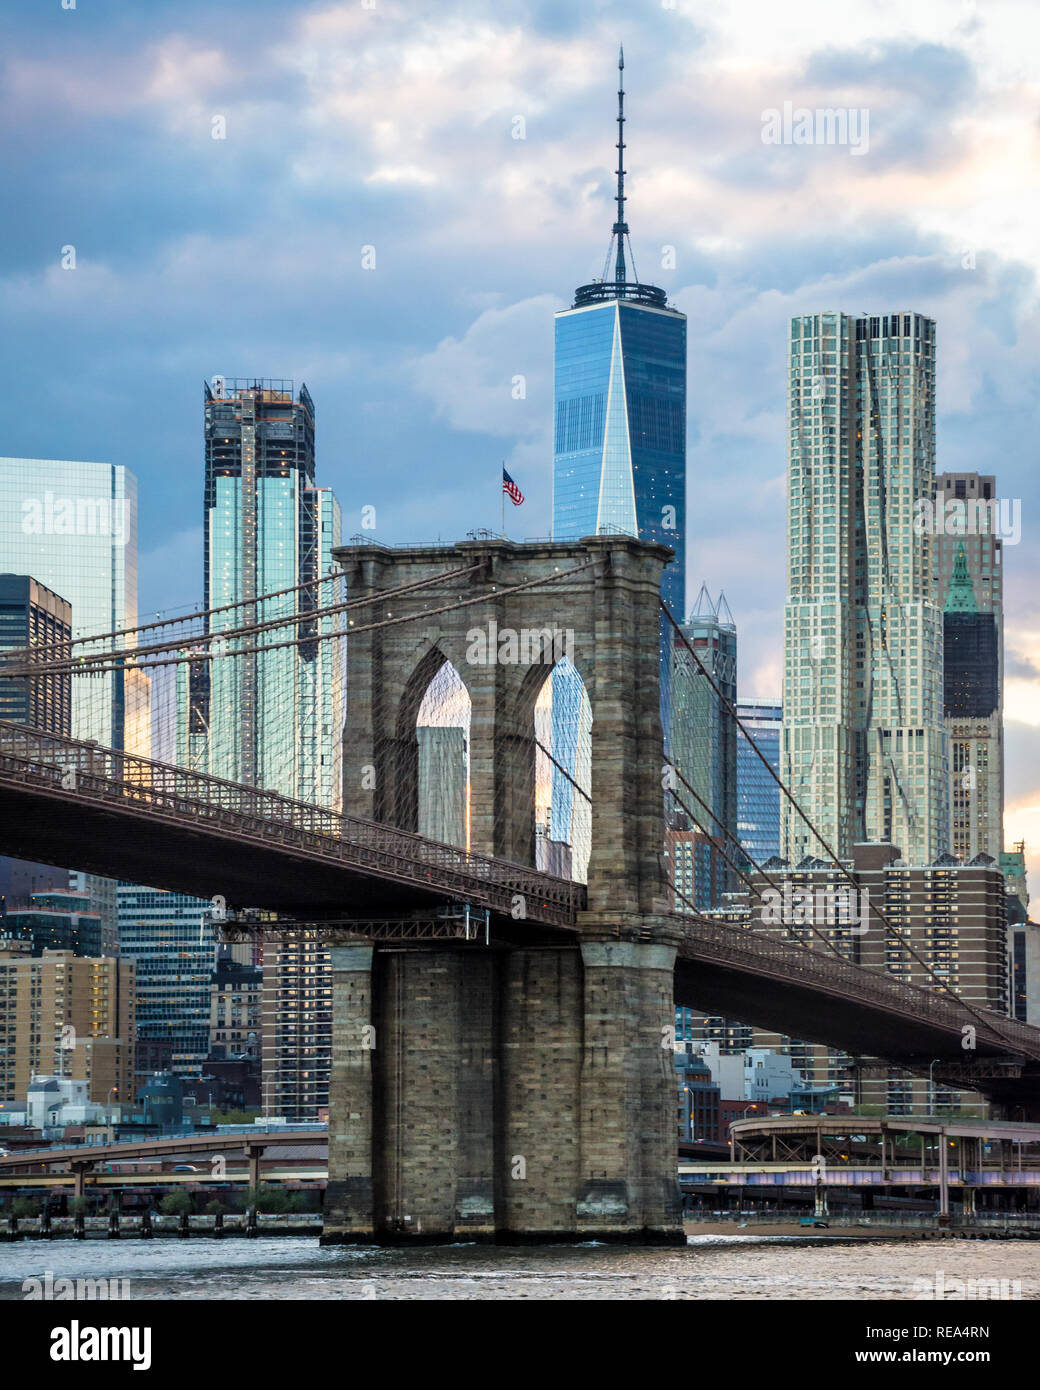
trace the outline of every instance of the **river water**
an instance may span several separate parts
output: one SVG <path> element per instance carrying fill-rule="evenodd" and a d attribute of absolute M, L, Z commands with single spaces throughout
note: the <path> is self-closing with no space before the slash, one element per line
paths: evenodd
<path fill-rule="evenodd" d="M 845 1241 L 838 1238 L 727 1236 L 691 1236 L 685 1249 L 651 1249 L 597 1245 L 510 1248 L 467 1245 L 394 1249 L 319 1247 L 314 1238 L 99 1240 L 28 1240 L 0 1246 L 0 1300 L 22 1300 L 24 1279 L 124 1279 L 123 1296 L 133 1299 L 307 1300 L 344 1299 L 505 1300 L 649 1300 L 672 1299 L 781 1300 L 890 1300 L 922 1298 L 922 1279 L 948 1299 L 963 1283 L 966 1296 L 1040 1298 L 1040 1241 Z M 976 1287 L 979 1280 L 1009 1281 L 1002 1286 Z"/>

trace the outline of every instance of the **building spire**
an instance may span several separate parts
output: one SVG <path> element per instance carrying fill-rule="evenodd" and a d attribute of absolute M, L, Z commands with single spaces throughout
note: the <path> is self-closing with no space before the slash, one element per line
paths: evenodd
<path fill-rule="evenodd" d="M 628 227 L 625 220 L 624 167 L 624 99 L 623 76 L 624 65 L 623 46 L 619 46 L 618 68 L 619 72 L 618 107 L 618 133 L 617 148 L 618 152 L 617 183 L 617 217 L 612 231 L 617 240 L 617 250 L 615 270 L 615 283 L 624 284 L 626 280 L 626 271 L 624 245 L 624 239 L 628 234 Z"/>
<path fill-rule="evenodd" d="M 626 259 L 626 240 L 629 236 L 629 227 L 625 218 L 624 157 L 625 146 L 624 133 L 624 88 L 623 84 L 624 62 L 623 46 L 619 45 L 618 66 L 619 78 L 617 124 L 617 171 L 616 216 L 603 265 L 602 277 L 579 287 L 575 292 L 574 307 L 583 307 L 591 304 L 623 299 L 649 306 L 663 309 L 667 307 L 667 297 L 665 291 L 655 286 L 639 283 L 630 239 L 627 254 L 633 261 L 630 279 Z M 610 278 L 610 256 L 615 255 L 614 275 Z"/>
<path fill-rule="evenodd" d="M 944 611 L 948 613 L 977 613 L 979 609 L 967 561 L 964 545 L 962 541 L 958 546 L 948 586 Z"/>

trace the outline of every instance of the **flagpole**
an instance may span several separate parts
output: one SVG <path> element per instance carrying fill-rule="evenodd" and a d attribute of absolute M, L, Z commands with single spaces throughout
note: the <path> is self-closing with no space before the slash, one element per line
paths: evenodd
<path fill-rule="evenodd" d="M 501 464 L 503 475 L 501 482 L 501 519 L 502 523 L 501 530 L 501 537 L 504 541 L 506 537 L 505 526 L 505 510 L 504 459 Z"/>

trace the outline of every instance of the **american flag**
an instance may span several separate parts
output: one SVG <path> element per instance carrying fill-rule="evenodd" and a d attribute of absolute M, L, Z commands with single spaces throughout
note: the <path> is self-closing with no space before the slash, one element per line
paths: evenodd
<path fill-rule="evenodd" d="M 507 471 L 503 468 L 503 492 L 507 494 L 514 506 L 519 506 L 525 501 L 524 496 L 519 488 Z"/>

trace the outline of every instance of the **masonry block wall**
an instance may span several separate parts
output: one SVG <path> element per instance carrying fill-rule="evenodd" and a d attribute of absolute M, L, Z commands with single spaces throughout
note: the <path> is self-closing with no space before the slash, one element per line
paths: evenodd
<path fill-rule="evenodd" d="M 366 987 L 354 948 L 333 948 L 334 1018 L 345 1043 L 334 1051 L 330 1098 L 330 1167 L 323 1238 L 326 1242 L 597 1239 L 669 1243 L 679 1238 L 671 1035 L 673 950 L 668 946 L 616 941 L 563 948 L 374 950 Z M 370 1022 L 358 1011 L 366 997 L 373 1001 Z"/>
<path fill-rule="evenodd" d="M 667 548 L 622 536 L 599 536 L 572 543 L 513 544 L 494 540 L 400 550 L 357 544 L 336 551 L 351 597 L 373 600 L 351 614 L 358 631 L 347 642 L 347 718 L 343 752 L 344 810 L 353 814 L 416 830 L 416 715 L 430 680 L 450 660 L 470 693 L 470 837 L 472 850 L 534 867 L 534 705 L 550 670 L 544 662 L 469 660 L 473 630 L 564 630 L 591 703 L 592 825 L 586 908 L 570 933 L 493 931 L 493 945 L 377 945 L 366 962 L 350 948 L 333 949 L 334 1054 L 330 1089 L 330 1149 L 325 1241 L 564 1238 L 681 1241 L 676 1166 L 675 1089 L 672 1056 L 674 942 L 660 914 L 667 910 L 660 856 L 663 843 L 662 742 L 659 708 L 659 592 Z M 370 628 L 389 616 L 410 621 Z"/>

